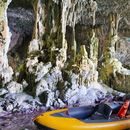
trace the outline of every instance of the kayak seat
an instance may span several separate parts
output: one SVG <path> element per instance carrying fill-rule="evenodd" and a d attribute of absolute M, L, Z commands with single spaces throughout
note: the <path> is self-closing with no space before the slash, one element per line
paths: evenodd
<path fill-rule="evenodd" d="M 109 119 L 112 113 L 112 111 L 111 107 L 106 104 L 102 104 L 104 103 L 101 104 L 97 106 L 96 105 L 96 110 L 94 114 L 90 117 L 89 118 L 90 120 L 94 120 L 105 119 Z"/>
<path fill-rule="evenodd" d="M 92 120 L 101 120 L 105 119 L 104 115 L 100 114 L 102 113 L 95 112 L 92 116 L 87 119 Z"/>
<path fill-rule="evenodd" d="M 108 119 L 117 118 L 115 115 L 117 114 L 119 110 L 122 105 L 122 103 L 118 102 L 114 102 L 110 103 L 104 103 L 100 104 L 95 107 L 95 112 L 89 119 L 93 120 L 102 119 Z"/>
<path fill-rule="evenodd" d="M 84 106 L 82 107 L 69 108 L 68 111 L 68 115 L 71 117 L 79 119 L 84 119 L 90 116 L 94 113 L 94 107 L 92 106 Z"/>

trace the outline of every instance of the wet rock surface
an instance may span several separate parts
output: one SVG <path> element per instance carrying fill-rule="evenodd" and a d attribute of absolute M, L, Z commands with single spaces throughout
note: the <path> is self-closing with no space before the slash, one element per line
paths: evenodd
<path fill-rule="evenodd" d="M 41 110 L 39 111 L 32 111 L 34 112 L 27 111 L 22 113 L 20 112 L 10 113 L 4 112 L 6 113 L 1 113 L 0 116 L 0 130 L 38 130 L 34 123 L 33 123 L 32 119 L 38 115 L 45 111 L 46 110 Z"/>

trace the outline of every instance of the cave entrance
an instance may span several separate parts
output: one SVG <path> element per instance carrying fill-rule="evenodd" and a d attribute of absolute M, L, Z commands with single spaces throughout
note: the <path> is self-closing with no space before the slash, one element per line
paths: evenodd
<path fill-rule="evenodd" d="M 27 0 L 12 0 L 12 1 L 9 6 L 7 11 L 9 27 L 10 28 L 10 32 L 12 33 L 10 46 L 9 48 L 8 57 L 10 66 L 15 70 L 17 69 L 17 65 L 18 66 L 22 63 L 23 63 L 27 56 L 28 47 L 30 40 L 31 42 L 33 30 L 35 19 L 35 17 L 32 4 L 31 5 L 31 1 Z"/>

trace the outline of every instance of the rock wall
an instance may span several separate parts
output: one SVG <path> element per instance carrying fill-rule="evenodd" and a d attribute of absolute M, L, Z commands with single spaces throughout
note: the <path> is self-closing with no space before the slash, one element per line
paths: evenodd
<path fill-rule="evenodd" d="M 7 16 L 7 10 L 9 3 L 10 5 L 11 0 L 7 0 L 7 1 L 2 0 L 0 3 L 0 72 L 1 80 L 3 81 L 3 85 L 4 84 L 10 81 L 11 79 L 12 81 L 12 76 L 13 72 L 12 68 L 8 65 L 8 61 L 7 54 L 9 47 L 11 34 L 9 30 Z"/>

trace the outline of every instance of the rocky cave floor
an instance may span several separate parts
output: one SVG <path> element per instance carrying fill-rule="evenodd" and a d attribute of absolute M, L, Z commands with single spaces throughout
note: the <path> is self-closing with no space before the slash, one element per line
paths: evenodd
<path fill-rule="evenodd" d="M 38 130 L 36 126 L 34 124 L 32 120 L 32 119 L 41 113 L 45 111 L 46 110 L 38 110 L 40 111 L 27 112 L 29 113 L 25 112 L 21 113 L 21 112 L 10 113 L 6 113 L 0 114 L 0 130 Z"/>

